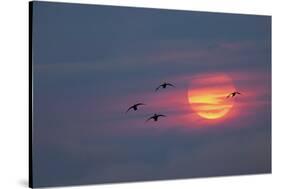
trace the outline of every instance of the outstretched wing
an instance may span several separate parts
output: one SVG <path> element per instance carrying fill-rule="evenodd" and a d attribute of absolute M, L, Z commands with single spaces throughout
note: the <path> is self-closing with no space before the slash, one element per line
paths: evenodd
<path fill-rule="evenodd" d="M 157 91 L 164 85 L 160 85 L 154 90 Z"/>
<path fill-rule="evenodd" d="M 225 97 L 228 98 L 234 95 L 232 94 L 234 93 L 231 93 Z"/>
<path fill-rule="evenodd" d="M 237 94 L 242 95 L 240 92 L 236 92 Z"/>
<path fill-rule="evenodd" d="M 143 103 L 138 103 L 134 105 L 138 106 L 141 105 L 146 105 Z"/>
<path fill-rule="evenodd" d="M 161 117 L 166 117 L 166 115 L 159 114 L 156 116 Z"/>
<path fill-rule="evenodd" d="M 147 122 L 152 119 L 153 119 L 153 116 L 149 118 L 145 121 Z"/>
<path fill-rule="evenodd" d="M 166 83 L 166 85 L 170 86 L 175 87 L 174 85 L 170 83 Z"/>
<path fill-rule="evenodd" d="M 134 107 L 132 106 L 128 108 L 126 112 L 126 113 L 131 109 Z"/>

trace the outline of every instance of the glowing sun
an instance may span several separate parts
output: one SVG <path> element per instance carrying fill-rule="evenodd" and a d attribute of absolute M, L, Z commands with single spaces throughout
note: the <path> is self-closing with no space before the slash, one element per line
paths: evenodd
<path fill-rule="evenodd" d="M 235 90 L 235 88 L 231 79 L 231 78 L 224 74 L 210 74 L 196 77 L 192 79 L 189 85 L 188 96 L 188 101 L 194 111 L 201 117 L 207 119 L 218 119 L 223 117 L 227 115 L 233 106 L 233 101 L 230 99 L 226 99 L 227 95 Z"/>

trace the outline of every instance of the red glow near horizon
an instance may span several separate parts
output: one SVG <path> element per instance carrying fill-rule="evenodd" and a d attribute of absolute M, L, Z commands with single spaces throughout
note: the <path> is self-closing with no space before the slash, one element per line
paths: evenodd
<path fill-rule="evenodd" d="M 238 124 L 234 124 L 240 119 L 245 121 L 250 117 L 255 115 L 256 111 L 265 107 L 270 103 L 270 85 L 267 84 L 268 80 L 266 74 L 258 72 L 249 73 L 241 72 L 207 73 L 203 73 L 195 75 L 184 75 L 166 79 L 174 83 L 176 88 L 169 88 L 156 92 L 152 90 L 148 90 L 141 93 L 137 92 L 127 96 L 123 96 L 116 101 L 116 99 L 107 99 L 108 106 L 102 106 L 105 110 L 99 109 L 102 112 L 112 111 L 113 114 L 120 115 L 120 109 L 126 110 L 125 104 L 129 105 L 135 102 L 136 96 L 138 101 L 147 104 L 136 112 L 132 112 L 129 114 L 121 114 L 128 119 L 121 119 L 116 121 L 119 125 L 123 125 L 124 129 L 121 129 L 120 132 L 134 132 L 138 129 L 143 129 L 143 124 L 149 128 L 155 126 L 160 125 L 163 130 L 173 128 L 187 127 L 193 131 L 198 131 L 208 126 L 233 126 L 238 127 L 242 125 Z M 143 122 L 154 113 L 159 113 L 168 116 L 156 122 Z M 230 98 L 225 98 L 228 94 L 237 90 L 243 94 Z M 137 127 L 130 127 L 134 125 Z"/>

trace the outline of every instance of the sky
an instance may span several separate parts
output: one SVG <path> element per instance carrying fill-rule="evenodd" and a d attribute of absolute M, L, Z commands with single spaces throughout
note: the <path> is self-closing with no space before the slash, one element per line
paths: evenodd
<path fill-rule="evenodd" d="M 33 175 L 35 187 L 108 183 L 232 175 L 271 173 L 271 17 L 264 16 L 183 11 L 58 3 L 34 2 L 32 39 L 33 51 Z M 198 114 L 205 107 L 210 107 L 210 100 L 192 101 L 192 94 L 206 94 L 211 92 L 210 87 L 215 87 L 223 91 L 222 95 L 214 97 L 221 100 L 219 104 L 212 105 L 214 113 L 221 111 L 217 107 L 230 107 L 225 115 L 218 119 L 205 119 Z M 156 112 L 168 116 L 155 121 L 144 122 Z M 155 92 L 155 88 L 165 81 L 176 85 Z M 243 94 L 230 99 L 221 98 L 236 89 Z M 132 105 L 139 102 L 146 103 L 137 111 L 125 111 Z"/>

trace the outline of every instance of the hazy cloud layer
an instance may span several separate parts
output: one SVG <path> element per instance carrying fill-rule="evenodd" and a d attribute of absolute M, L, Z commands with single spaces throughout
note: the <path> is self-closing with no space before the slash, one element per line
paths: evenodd
<path fill-rule="evenodd" d="M 150 180 L 241 174 L 267 173 L 271 172 L 271 18 L 265 16 L 222 14 L 113 7 L 47 3 L 35 1 L 34 14 L 33 44 L 34 50 L 34 109 L 33 152 L 34 186 L 44 186 Z M 202 119 L 192 110 L 187 100 L 187 94 L 192 78 L 224 73 L 232 78 L 235 88 L 244 93 L 242 97 L 235 100 L 234 107 L 226 118 L 210 122 Z M 158 123 L 144 121 L 155 112 L 169 115 Z M 155 88 L 163 81 L 172 82 L 177 87 L 155 92 Z M 147 104 L 138 111 L 125 113 L 128 107 L 137 102 L 143 102 Z"/>

